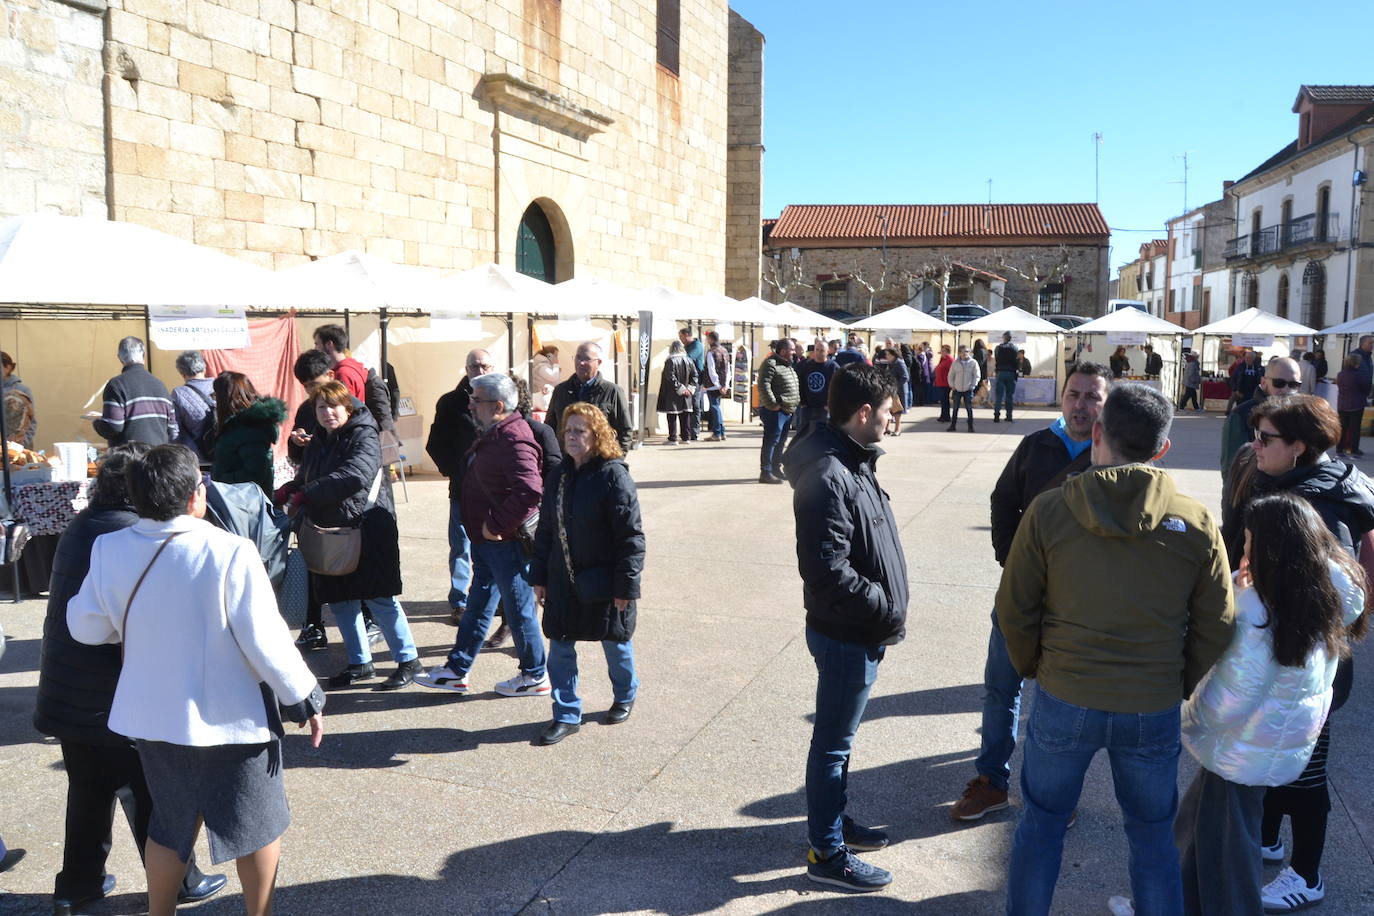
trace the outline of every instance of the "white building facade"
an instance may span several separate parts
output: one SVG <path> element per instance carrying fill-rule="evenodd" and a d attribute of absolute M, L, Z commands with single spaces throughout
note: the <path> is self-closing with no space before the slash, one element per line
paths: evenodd
<path fill-rule="evenodd" d="M 1374 251 L 1360 246 L 1361 238 L 1374 239 L 1364 202 L 1370 149 L 1374 144 L 1374 86 L 1303 86 L 1293 109 L 1300 117 L 1299 138 L 1227 189 L 1227 198 L 1232 202 L 1236 231 L 1226 246 L 1225 259 L 1232 272 L 1231 313 L 1255 306 L 1319 329 L 1374 310 Z"/>

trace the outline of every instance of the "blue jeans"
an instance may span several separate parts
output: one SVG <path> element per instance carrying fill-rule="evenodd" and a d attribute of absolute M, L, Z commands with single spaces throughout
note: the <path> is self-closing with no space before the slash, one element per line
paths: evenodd
<path fill-rule="evenodd" d="M 709 410 L 709 416 L 712 433 L 723 438 L 725 434 L 721 394 L 717 391 L 708 392 Z"/>
<path fill-rule="evenodd" d="M 577 690 L 579 678 L 576 642 L 550 639 L 548 658 L 548 673 L 551 681 L 554 721 L 579 724 L 582 717 L 582 702 Z M 613 690 L 613 700 L 617 703 L 633 703 L 639 683 L 635 669 L 632 642 L 605 640 L 601 644 Z"/>
<path fill-rule="evenodd" d="M 975 762 L 976 773 L 987 777 L 993 786 L 1004 791 L 1008 789 L 1010 772 L 1009 761 L 1015 749 L 1023 681 L 1010 660 L 1005 640 L 1000 630 L 994 610 L 984 673 L 984 690 L 980 753 Z"/>
<path fill-rule="evenodd" d="M 1016 371 L 1001 370 L 996 373 L 994 401 L 994 417 L 1004 408 L 1008 420 L 1012 420 L 1013 405 L 1016 383 Z"/>
<path fill-rule="evenodd" d="M 448 602 L 452 608 L 459 609 L 467 605 L 468 593 L 472 580 L 471 544 L 461 521 L 460 506 L 458 499 L 450 499 L 450 514 L 448 528 L 449 554 L 449 565 L 451 576 L 451 584 L 448 596 Z"/>
<path fill-rule="evenodd" d="M 785 446 L 790 416 L 782 411 L 759 407 L 758 412 L 763 425 L 763 440 L 760 461 L 761 470 L 781 476 L 781 458 Z"/>
<path fill-rule="evenodd" d="M 415 660 L 418 654 L 406 617 L 398 600 L 392 596 L 330 603 L 329 607 L 335 616 L 350 664 L 365 664 L 372 660 L 366 637 L 362 609 L 364 602 L 381 630 L 394 660 L 401 662 Z"/>
<path fill-rule="evenodd" d="M 962 402 L 966 410 L 967 423 L 971 426 L 973 420 L 972 391 L 951 391 L 952 403 L 949 418 L 951 426 L 957 424 L 959 408 Z"/>
<path fill-rule="evenodd" d="M 453 650 L 448 655 L 447 666 L 456 674 L 466 674 L 471 668 L 486 636 L 499 598 L 503 604 L 506 623 L 510 627 L 518 655 L 521 671 L 534 678 L 541 678 L 546 672 L 546 652 L 535 609 L 534 595 L 528 580 L 528 561 L 518 541 L 497 541 L 477 540 L 472 543 L 473 577 L 467 608 L 462 618 Z"/>
<path fill-rule="evenodd" d="M 818 670 L 816 713 L 806 768 L 805 786 L 807 802 L 809 843 L 820 857 L 829 857 L 843 844 L 842 818 L 847 802 L 847 779 L 851 747 L 886 648 L 834 640 L 807 626 L 806 633 L 807 643 Z"/>
<path fill-rule="evenodd" d="M 1031 713 L 1020 778 L 1024 808 L 1014 839 L 1008 877 L 1007 914 L 1049 914 L 1061 862 L 1065 829 L 1077 805 L 1085 773 L 1097 750 L 1107 749 L 1116 797 L 1122 812 L 1129 848 L 1129 867 L 1134 910 L 1142 916 L 1181 916 L 1183 909 L 1179 853 L 1173 843 L 1172 830 L 1178 807 L 1177 773 L 1180 750 L 1180 707 L 1149 714 L 1112 713 L 1084 708 L 1057 699 L 1040 688 Z"/>

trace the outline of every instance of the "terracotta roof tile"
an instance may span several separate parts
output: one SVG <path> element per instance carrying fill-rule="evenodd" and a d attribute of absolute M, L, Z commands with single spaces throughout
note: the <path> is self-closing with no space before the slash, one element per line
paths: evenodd
<path fill-rule="evenodd" d="M 788 205 L 769 234 L 772 240 L 797 241 L 811 239 L 866 239 L 881 240 L 884 236 L 882 217 L 886 217 L 886 240 L 1069 237 L 1100 238 L 1108 235 L 1110 229 L 1096 204 L 930 204 L 926 205 Z"/>
<path fill-rule="evenodd" d="M 1331 103 L 1362 104 L 1374 102 L 1374 86 L 1366 85 L 1302 85 L 1299 91 L 1299 101 L 1304 94 L 1319 103 Z M 1294 110 L 1298 107 L 1295 101 Z"/>

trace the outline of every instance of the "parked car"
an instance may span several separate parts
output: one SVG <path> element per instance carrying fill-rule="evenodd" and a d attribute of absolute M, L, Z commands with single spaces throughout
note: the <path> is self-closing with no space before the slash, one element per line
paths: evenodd
<path fill-rule="evenodd" d="M 1139 300 L 1119 299 L 1110 299 L 1107 303 L 1106 312 L 1109 314 L 1123 308 L 1134 308 L 1149 313 L 1149 306 L 1144 302 Z"/>
<path fill-rule="evenodd" d="M 990 309 L 971 303 L 948 304 L 946 321 L 953 325 L 960 325 L 981 317 L 991 314 Z M 939 317 L 942 310 L 938 304 L 926 309 L 926 313 Z"/>
<path fill-rule="evenodd" d="M 1079 326 L 1087 323 L 1092 319 L 1082 316 L 1062 314 L 1041 315 L 1041 317 L 1045 320 L 1057 326 L 1066 331 L 1073 331 Z"/>

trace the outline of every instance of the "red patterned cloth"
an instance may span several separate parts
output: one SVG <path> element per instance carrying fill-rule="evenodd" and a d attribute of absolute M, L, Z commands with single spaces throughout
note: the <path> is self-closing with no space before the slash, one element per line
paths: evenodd
<path fill-rule="evenodd" d="M 293 366 L 300 352 L 294 313 L 280 318 L 247 321 L 251 345 L 245 349 L 203 351 L 208 374 L 213 377 L 224 371 L 235 371 L 246 375 L 260 394 L 279 398 L 287 404 L 287 418 L 294 417 L 296 409 L 305 398 L 304 390 L 294 377 Z M 278 459 L 285 456 L 289 427 L 280 431 L 274 451 Z"/>
<path fill-rule="evenodd" d="M 88 490 L 92 481 L 88 479 L 77 481 L 58 481 L 20 485 L 13 488 L 13 515 L 24 520 L 33 536 L 60 535 L 77 513 L 88 505 Z"/>

